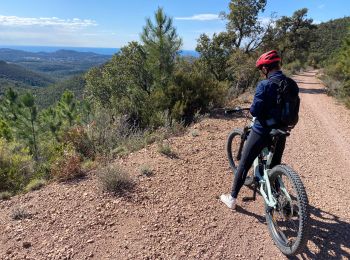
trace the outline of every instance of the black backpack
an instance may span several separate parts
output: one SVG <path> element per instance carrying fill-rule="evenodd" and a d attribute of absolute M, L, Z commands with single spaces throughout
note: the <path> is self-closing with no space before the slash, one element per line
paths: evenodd
<path fill-rule="evenodd" d="M 279 118 L 275 118 L 281 127 L 285 127 L 291 129 L 295 127 L 298 122 L 299 116 L 298 117 L 300 104 L 299 91 L 298 85 L 296 83 L 293 79 L 287 77 L 282 80 L 276 79 L 271 79 L 269 80 L 278 85 L 277 94 L 277 107 L 279 111 Z"/>

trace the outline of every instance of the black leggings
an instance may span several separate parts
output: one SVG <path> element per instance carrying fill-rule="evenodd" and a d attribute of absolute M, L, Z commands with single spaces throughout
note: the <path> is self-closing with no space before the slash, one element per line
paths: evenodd
<path fill-rule="evenodd" d="M 263 148 L 270 144 L 271 140 L 270 135 L 261 135 L 252 130 L 249 134 L 248 138 L 244 147 L 242 153 L 241 159 L 236 173 L 234 178 L 232 190 L 231 195 L 233 198 L 237 198 L 239 192 L 245 181 L 248 172 L 257 156 L 259 155 Z M 285 147 L 286 137 L 280 137 L 276 145 L 274 155 L 271 164 L 271 168 L 276 165 L 281 163 L 282 155 Z"/>

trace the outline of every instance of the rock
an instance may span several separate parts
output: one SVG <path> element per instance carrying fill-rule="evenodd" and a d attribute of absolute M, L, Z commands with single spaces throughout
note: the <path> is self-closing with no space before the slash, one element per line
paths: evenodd
<path fill-rule="evenodd" d="M 88 241 L 87 239 L 87 243 L 91 243 L 89 244 L 94 243 L 94 240 L 93 239 L 89 239 Z"/>
<path fill-rule="evenodd" d="M 31 242 L 25 241 L 25 243 L 24 241 L 22 245 L 23 247 L 24 248 L 28 248 L 32 246 Z"/>

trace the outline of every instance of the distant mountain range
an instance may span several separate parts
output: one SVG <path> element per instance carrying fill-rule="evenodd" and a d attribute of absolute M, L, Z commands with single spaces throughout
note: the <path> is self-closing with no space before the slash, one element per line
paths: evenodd
<path fill-rule="evenodd" d="M 0 45 L 0 48 L 4 48 L 9 49 L 18 50 L 35 53 L 38 52 L 45 52 L 50 53 L 55 52 L 61 50 L 70 50 L 78 52 L 87 52 L 104 55 L 112 55 L 116 53 L 121 49 L 117 48 L 105 48 L 83 47 L 66 47 L 44 46 L 18 46 Z M 199 53 L 194 50 L 182 50 L 180 55 L 187 56 L 191 56 L 198 57 Z"/>
<path fill-rule="evenodd" d="M 0 60 L 1 60 L 15 64 L 38 73 L 42 73 L 55 80 L 60 80 L 67 77 L 80 74 L 86 71 L 92 67 L 101 65 L 108 61 L 113 56 L 109 55 L 104 55 L 91 52 L 80 52 L 72 50 L 58 50 L 54 52 L 31 52 L 6 48 L 0 48 Z"/>
<path fill-rule="evenodd" d="M 31 52 L 6 48 L 0 48 L 0 60 L 4 60 L 12 62 L 28 62 L 51 61 L 55 61 L 60 62 L 69 61 L 67 62 L 76 61 L 90 61 L 94 60 L 98 63 L 99 62 L 104 62 L 112 57 L 108 55 L 99 54 L 91 52 L 80 52 L 72 50 L 65 50 L 61 49 L 54 52 Z"/>

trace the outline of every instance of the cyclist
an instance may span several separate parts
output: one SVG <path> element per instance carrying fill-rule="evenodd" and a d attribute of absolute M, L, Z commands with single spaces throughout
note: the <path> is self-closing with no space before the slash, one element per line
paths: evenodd
<path fill-rule="evenodd" d="M 255 159 L 259 155 L 263 148 L 267 146 L 271 142 L 270 131 L 274 128 L 278 128 L 278 125 L 275 120 L 281 112 L 277 105 L 277 96 L 278 82 L 286 78 L 286 76 L 282 73 L 280 65 L 281 59 L 276 50 L 273 50 L 261 55 L 256 62 L 256 66 L 266 79 L 259 82 L 257 86 L 253 102 L 250 109 L 251 115 L 256 118 L 254 124 L 243 149 L 241 159 L 234 178 L 231 194 L 223 194 L 220 196 L 220 200 L 233 210 L 236 206 L 236 200 L 239 192 L 245 181 L 247 174 Z M 272 160 L 271 167 L 280 163 L 285 146 L 286 139 L 285 137 L 281 137 L 276 145 L 276 149 Z M 294 80 L 294 81 L 297 91 L 299 90 Z"/>

